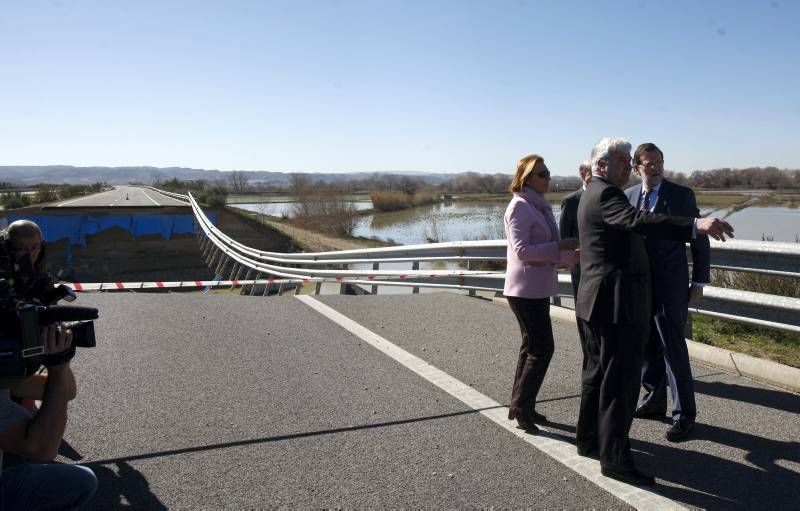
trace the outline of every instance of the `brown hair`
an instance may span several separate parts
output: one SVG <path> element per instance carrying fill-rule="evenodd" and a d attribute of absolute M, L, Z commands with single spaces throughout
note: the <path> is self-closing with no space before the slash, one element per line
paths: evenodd
<path fill-rule="evenodd" d="M 509 188 L 509 192 L 521 192 L 525 182 L 530 175 L 536 165 L 536 163 L 540 161 L 544 164 L 544 161 L 542 157 L 536 154 L 532 154 L 522 158 L 518 163 L 516 172 Z"/>
<path fill-rule="evenodd" d="M 640 164 L 641 160 L 641 156 L 646 152 L 657 152 L 663 161 L 664 158 L 663 153 L 655 144 L 651 143 L 645 143 L 638 146 L 635 151 L 633 157 L 633 165 L 636 166 Z"/>

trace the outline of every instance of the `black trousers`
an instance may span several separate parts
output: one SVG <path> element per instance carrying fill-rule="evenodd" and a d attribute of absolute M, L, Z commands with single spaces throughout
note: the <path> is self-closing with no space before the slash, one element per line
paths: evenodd
<path fill-rule="evenodd" d="M 576 436 L 576 442 L 579 448 L 589 450 L 598 446 L 601 465 L 610 468 L 623 468 L 631 466 L 633 462 L 630 452 L 629 433 L 638 397 L 643 344 L 649 333 L 649 318 L 638 324 L 617 325 L 599 322 L 588 322 L 578 317 L 578 328 L 582 330 L 585 357 L 582 375 L 582 391 Z"/>
<path fill-rule="evenodd" d="M 522 337 L 514 380 L 510 405 L 510 412 L 516 409 L 527 411 L 533 409 L 537 395 L 542 384 L 554 351 L 554 343 L 549 312 L 550 305 L 549 298 L 532 299 L 516 297 L 507 297 L 508 302 L 519 323 Z"/>

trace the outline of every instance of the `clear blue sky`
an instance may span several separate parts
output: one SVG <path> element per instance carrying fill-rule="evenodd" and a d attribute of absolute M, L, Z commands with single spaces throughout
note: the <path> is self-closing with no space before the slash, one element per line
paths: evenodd
<path fill-rule="evenodd" d="M 555 174 L 572 174 L 600 136 L 621 136 L 636 144 L 652 140 L 665 151 L 667 169 L 681 170 L 772 165 L 800 169 L 800 0 L 690 1 L 341 1 L 0 0 L 0 165 L 144 165 L 247 170 L 343 172 L 348 171 L 513 172 L 517 159 L 533 151 L 542 154 Z"/>

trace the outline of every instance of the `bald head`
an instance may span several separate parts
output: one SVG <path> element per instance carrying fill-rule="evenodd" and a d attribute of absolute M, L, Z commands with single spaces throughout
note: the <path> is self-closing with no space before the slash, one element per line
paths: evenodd
<path fill-rule="evenodd" d="M 8 234 L 8 239 L 13 243 L 19 240 L 35 238 L 42 239 L 42 235 L 41 230 L 35 222 L 28 220 L 18 220 L 11 223 L 6 230 Z"/>
<path fill-rule="evenodd" d="M 37 224 L 28 220 L 18 220 L 10 224 L 6 230 L 7 237 L 7 241 L 9 245 L 8 249 L 14 256 L 17 261 L 21 261 L 25 258 L 29 257 L 32 264 L 36 264 L 42 251 L 42 243 L 43 239 L 41 231 Z"/>

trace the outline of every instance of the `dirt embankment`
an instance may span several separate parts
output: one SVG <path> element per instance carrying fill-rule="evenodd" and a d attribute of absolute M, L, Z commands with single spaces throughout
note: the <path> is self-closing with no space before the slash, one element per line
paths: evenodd
<path fill-rule="evenodd" d="M 388 244 L 376 241 L 356 238 L 345 238 L 328 235 L 310 229 L 297 226 L 289 222 L 265 215 L 254 214 L 250 215 L 241 210 L 233 211 L 238 215 L 260 223 L 290 238 L 295 246 L 306 252 L 315 252 L 334 251 L 387 246 Z"/>

